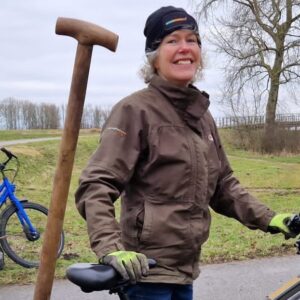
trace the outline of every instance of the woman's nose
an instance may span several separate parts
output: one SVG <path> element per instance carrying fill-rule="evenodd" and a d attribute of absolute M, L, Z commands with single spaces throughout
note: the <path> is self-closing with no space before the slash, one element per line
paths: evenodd
<path fill-rule="evenodd" d="M 183 53 L 188 52 L 190 50 L 190 46 L 188 42 L 184 41 L 181 41 L 179 44 L 179 51 Z"/>

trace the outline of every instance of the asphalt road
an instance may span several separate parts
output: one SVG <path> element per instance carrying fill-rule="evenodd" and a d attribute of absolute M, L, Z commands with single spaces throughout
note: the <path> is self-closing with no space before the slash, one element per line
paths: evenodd
<path fill-rule="evenodd" d="M 0 141 L 0 147 L 12 145 L 19 144 L 23 144 L 27 143 L 38 142 L 52 140 L 57 140 L 62 138 L 60 137 L 46 137 L 44 138 L 25 139 L 22 139 L 6 141 Z"/>
<path fill-rule="evenodd" d="M 266 299 L 266 296 L 278 288 L 284 283 L 300 274 L 300 256 L 294 255 L 294 256 L 260 259 L 256 259 L 247 261 L 207 265 L 202 266 L 202 271 L 200 277 L 194 282 L 194 300 L 259 300 Z M 51 300 L 115 300 L 119 298 L 115 295 L 111 296 L 106 292 L 96 292 L 88 294 L 82 293 L 80 288 L 65 280 L 59 280 L 54 282 L 52 293 Z M 32 300 L 34 292 L 34 285 L 27 285 L 25 286 L 15 285 L 0 287 L 0 300 Z"/>

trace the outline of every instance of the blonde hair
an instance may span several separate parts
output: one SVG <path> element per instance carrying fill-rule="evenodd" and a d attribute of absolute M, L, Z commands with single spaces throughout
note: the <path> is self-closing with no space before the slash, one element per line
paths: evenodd
<path fill-rule="evenodd" d="M 144 80 L 145 83 L 149 83 L 154 75 L 157 74 L 156 70 L 154 66 L 154 63 L 158 55 L 158 51 L 157 49 L 154 51 L 146 53 L 144 65 L 141 68 L 139 72 L 140 77 Z"/>

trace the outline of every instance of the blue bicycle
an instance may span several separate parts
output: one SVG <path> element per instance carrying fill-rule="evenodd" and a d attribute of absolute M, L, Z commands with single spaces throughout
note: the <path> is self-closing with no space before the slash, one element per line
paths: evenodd
<path fill-rule="evenodd" d="M 42 205 L 25 200 L 19 200 L 15 195 L 16 185 L 12 183 L 17 175 L 20 165 L 18 157 L 11 152 L 4 148 L 0 149 L 8 158 L 2 163 L 0 163 L 0 171 L 3 180 L 0 186 L 0 208 L 3 208 L 5 203 L 7 205 L 2 211 L 0 215 L 0 244 L 3 250 L 13 261 L 22 266 L 28 268 L 38 267 L 39 263 L 40 253 L 43 242 L 43 238 L 47 221 L 48 209 Z M 62 231 L 58 252 L 58 258 L 62 252 L 64 245 L 64 234 Z M 16 162 L 16 168 L 12 169 L 7 169 L 6 166 L 13 158 Z M 11 182 L 5 174 L 8 171 L 13 171 L 14 174 Z"/>

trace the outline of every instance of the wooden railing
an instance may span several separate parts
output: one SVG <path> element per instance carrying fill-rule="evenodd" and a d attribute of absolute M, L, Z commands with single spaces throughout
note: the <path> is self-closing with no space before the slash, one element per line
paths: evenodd
<path fill-rule="evenodd" d="M 219 128 L 235 128 L 240 126 L 245 127 L 249 127 L 260 128 L 264 126 L 265 122 L 265 117 L 266 116 L 263 115 L 259 116 L 233 116 L 217 118 L 215 119 L 216 123 Z M 300 130 L 300 113 L 296 113 L 298 114 L 277 114 L 276 117 L 276 123 L 280 126 L 290 129 L 296 130 Z"/>

